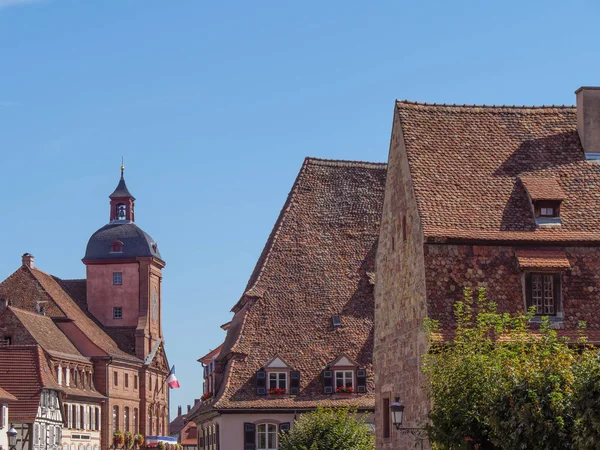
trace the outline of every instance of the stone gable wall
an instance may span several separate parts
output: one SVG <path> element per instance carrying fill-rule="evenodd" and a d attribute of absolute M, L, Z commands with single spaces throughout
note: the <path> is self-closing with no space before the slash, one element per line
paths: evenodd
<path fill-rule="evenodd" d="M 390 440 L 383 437 L 384 423 L 383 401 L 387 398 L 393 403 L 395 397 L 400 397 L 405 406 L 405 427 L 420 427 L 426 420 L 428 401 L 421 387 L 423 382 L 420 371 L 421 355 L 427 351 L 423 320 L 427 315 L 425 293 L 425 277 L 422 233 L 405 150 L 399 121 L 395 117 L 391 140 L 385 196 L 376 266 L 377 276 L 375 290 L 375 337 L 374 360 L 376 395 L 376 429 L 377 449 L 402 449 L 415 448 L 412 436 L 400 435 L 390 423 Z"/>

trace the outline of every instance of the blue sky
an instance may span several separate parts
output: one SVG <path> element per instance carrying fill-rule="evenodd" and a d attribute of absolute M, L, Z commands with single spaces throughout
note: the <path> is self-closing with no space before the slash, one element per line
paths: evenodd
<path fill-rule="evenodd" d="M 108 197 L 118 182 L 121 155 L 125 156 L 127 184 L 136 198 L 136 222 L 155 238 L 168 265 L 164 271 L 164 330 L 170 362 L 176 365 L 182 388 L 172 392 L 172 412 L 201 395 L 201 371 L 196 359 L 219 344 L 225 336 L 219 326 L 231 319 L 230 309 L 239 298 L 305 156 L 376 161 L 386 161 L 394 99 L 454 103 L 511 104 L 574 104 L 574 90 L 582 85 L 600 85 L 600 63 L 597 30 L 600 6 L 597 1 L 375 1 L 241 1 L 211 2 L 199 0 L 0 0 L 0 185 L 5 210 L 1 228 L 0 278 L 18 269 L 22 252 L 34 253 L 38 268 L 64 278 L 82 278 L 86 271 L 81 261 L 89 235 L 108 221 Z"/>

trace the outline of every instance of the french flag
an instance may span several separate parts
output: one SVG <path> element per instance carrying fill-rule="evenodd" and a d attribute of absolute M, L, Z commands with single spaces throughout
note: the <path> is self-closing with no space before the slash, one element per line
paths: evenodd
<path fill-rule="evenodd" d="M 173 366 L 166 380 L 167 384 L 168 384 L 169 388 L 173 389 L 180 388 L 180 385 L 176 377 L 175 372 L 175 366 Z"/>

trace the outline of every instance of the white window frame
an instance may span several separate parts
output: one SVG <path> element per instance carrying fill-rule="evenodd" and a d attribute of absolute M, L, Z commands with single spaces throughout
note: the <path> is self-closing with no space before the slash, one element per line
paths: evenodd
<path fill-rule="evenodd" d="M 350 379 L 351 385 L 350 387 L 354 390 L 356 389 L 355 380 L 355 371 L 353 370 L 343 369 L 345 370 L 334 370 L 334 383 L 335 385 L 334 390 L 338 390 L 337 389 L 342 386 L 338 386 L 338 374 L 342 374 L 343 387 L 348 387 L 348 376 L 350 373 Z"/>
<path fill-rule="evenodd" d="M 122 272 L 113 272 L 113 285 L 122 285 L 123 283 L 123 276 Z"/>
<path fill-rule="evenodd" d="M 268 374 L 268 386 L 269 390 L 272 389 L 271 382 L 272 377 L 274 374 L 275 378 L 276 388 L 280 388 L 286 390 L 287 393 L 288 384 L 287 381 L 288 377 L 288 373 L 287 372 L 275 371 L 269 371 Z M 283 387 L 280 385 L 282 380 L 283 382 Z"/>
<path fill-rule="evenodd" d="M 277 424 L 271 423 L 261 423 L 256 425 L 256 450 L 278 450 L 278 428 Z M 260 439 L 263 434 L 265 437 L 265 446 L 261 447 Z M 269 435 L 272 435 L 274 441 L 270 447 L 269 443 Z M 269 431 L 269 427 L 273 427 L 275 431 Z M 263 431 L 260 427 L 264 427 Z"/>

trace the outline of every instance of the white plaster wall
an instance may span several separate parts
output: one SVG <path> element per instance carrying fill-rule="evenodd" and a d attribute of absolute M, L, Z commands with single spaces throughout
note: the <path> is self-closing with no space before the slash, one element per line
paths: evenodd
<path fill-rule="evenodd" d="M 4 414 L 0 414 L 3 418 L 3 423 L 0 423 L 0 449 L 4 450 L 8 449 L 8 441 L 6 432 L 7 432 L 10 426 L 10 423 L 8 419 L 8 405 L 5 403 L 0 403 L 0 409 L 3 409 Z"/>

